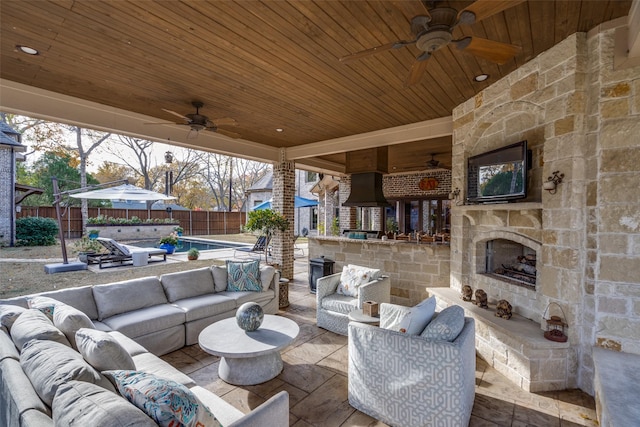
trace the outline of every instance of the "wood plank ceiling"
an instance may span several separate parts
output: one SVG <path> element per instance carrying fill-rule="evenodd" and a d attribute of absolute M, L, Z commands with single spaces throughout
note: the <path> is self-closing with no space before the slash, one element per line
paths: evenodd
<path fill-rule="evenodd" d="M 425 4 L 417 0 L 395 1 L 193 1 L 3 0 L 0 4 L 0 78 L 157 118 L 160 123 L 178 119 L 163 108 L 185 114 L 194 112 L 191 102 L 197 99 L 205 104 L 200 113 L 212 118 L 233 118 L 238 124 L 230 129 L 246 140 L 274 147 L 291 147 L 449 116 L 453 108 L 576 31 L 584 32 L 601 23 L 628 14 L 631 1 L 526 1 L 474 24 L 457 26 L 453 37 L 475 36 L 522 46 L 520 55 L 500 66 L 448 46 L 433 54 L 419 83 L 405 88 L 404 82 L 419 51 L 414 45 L 391 50 L 346 63 L 338 61 L 340 57 L 397 40 L 412 40 L 409 19 L 424 12 Z M 390 147 L 390 171 L 422 170 L 434 152 L 444 165 L 450 165 L 450 137 Z M 436 4 L 460 10 L 474 2 L 468 1 L 443 1 Z M 19 52 L 15 45 L 35 47 L 41 54 L 32 57 Z M 320 157 L 344 164 L 344 152 Z M 491 76 L 484 83 L 475 82 L 472 77 L 483 73 Z"/>

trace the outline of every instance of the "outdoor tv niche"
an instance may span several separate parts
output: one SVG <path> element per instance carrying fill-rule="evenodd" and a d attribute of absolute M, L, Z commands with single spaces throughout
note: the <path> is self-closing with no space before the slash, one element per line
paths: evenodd
<path fill-rule="evenodd" d="M 471 203 L 492 203 L 507 202 L 525 198 L 527 194 L 527 172 L 530 167 L 531 159 L 530 153 L 527 149 L 527 142 L 526 140 L 478 155 L 469 158 L 467 172 L 467 201 Z"/>

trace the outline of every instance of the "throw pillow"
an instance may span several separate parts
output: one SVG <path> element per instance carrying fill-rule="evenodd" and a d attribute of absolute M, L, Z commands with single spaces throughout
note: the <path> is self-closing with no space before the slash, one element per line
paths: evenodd
<path fill-rule="evenodd" d="M 157 424 L 142 411 L 117 394 L 91 383 L 80 381 L 69 381 L 58 388 L 53 400 L 52 411 L 53 424 L 57 427 L 111 427 L 115 426 L 122 427 L 157 427 Z"/>
<path fill-rule="evenodd" d="M 28 298 L 28 306 L 33 309 L 37 309 L 44 313 L 52 322 L 54 311 L 56 305 L 64 303 L 62 303 L 52 298 L 39 296 L 36 296 Z"/>
<path fill-rule="evenodd" d="M 4 327 L 8 331 L 10 331 L 13 324 L 20 314 L 21 314 L 28 309 L 15 305 L 0 305 L 0 326 Z"/>
<path fill-rule="evenodd" d="M 456 339 L 464 327 L 464 312 L 463 308 L 457 305 L 453 305 L 446 308 L 439 313 L 426 327 L 420 336 L 428 339 L 453 342 Z"/>
<path fill-rule="evenodd" d="M 144 372 L 121 370 L 103 372 L 114 384 L 123 397 L 142 410 L 160 426 L 183 426 L 188 427 L 221 426 L 218 421 L 207 407 L 185 386 L 176 382 Z"/>
<path fill-rule="evenodd" d="M 77 349 L 75 334 L 81 328 L 95 328 L 93 323 L 86 314 L 71 306 L 64 304 L 60 304 L 55 307 L 53 318 L 53 323 L 66 337 L 74 349 Z"/>
<path fill-rule="evenodd" d="M 409 335 L 417 335 L 421 333 L 430 322 L 435 312 L 436 304 L 435 295 L 429 298 L 424 300 L 415 306 L 411 308 L 409 313 L 401 320 L 399 329 L 400 331 Z"/>
<path fill-rule="evenodd" d="M 345 265 L 343 269 L 338 287 L 336 293 L 343 295 L 354 297 L 358 297 L 359 289 L 360 286 L 370 282 L 379 278 L 381 271 L 378 269 L 372 269 L 355 265 Z"/>
<path fill-rule="evenodd" d="M 20 355 L 20 364 L 42 401 L 51 406 L 58 387 L 71 380 L 79 380 L 94 383 L 111 391 L 115 391 L 112 385 L 99 373 L 83 360 L 82 356 L 71 348 L 57 342 L 36 340 L 31 340 L 25 344 Z"/>
<path fill-rule="evenodd" d="M 78 350 L 84 359 L 93 367 L 99 371 L 112 370 L 116 369 L 135 370 L 135 363 L 130 355 L 118 341 L 107 332 L 86 328 L 80 328 L 75 335 L 75 340 Z"/>
<path fill-rule="evenodd" d="M 37 309 L 29 309 L 20 314 L 13 324 L 11 332 L 11 337 L 17 348 L 21 350 L 24 344 L 31 340 L 48 340 L 57 342 L 65 345 L 70 346 L 69 342 L 62 332 L 54 326 L 47 316 Z"/>
<path fill-rule="evenodd" d="M 255 291 L 260 292 L 262 289 L 260 278 L 259 260 L 242 262 L 237 262 L 226 260 L 227 274 L 227 291 Z"/>
<path fill-rule="evenodd" d="M 260 268 L 260 274 L 261 286 L 263 291 L 267 291 L 269 288 L 274 276 L 276 271 L 273 266 L 264 266 Z"/>
<path fill-rule="evenodd" d="M 219 266 L 215 265 L 211 267 L 212 273 L 214 280 L 214 288 L 215 292 L 222 292 L 226 291 L 228 282 L 227 275 L 227 268 L 224 266 Z"/>

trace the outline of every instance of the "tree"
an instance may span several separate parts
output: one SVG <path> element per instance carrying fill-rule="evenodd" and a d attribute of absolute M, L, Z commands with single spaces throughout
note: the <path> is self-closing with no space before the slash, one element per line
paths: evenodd
<path fill-rule="evenodd" d="M 42 120 L 8 113 L 0 112 L 0 120 L 21 134 L 22 143 L 30 147 L 31 151 L 24 154 L 26 156 L 36 151 L 48 151 L 54 146 L 62 145 L 64 141 L 64 133 L 62 127 L 59 123 L 49 122 Z"/>
<path fill-rule="evenodd" d="M 105 183 L 117 181 L 121 180 L 126 179 L 131 183 L 135 183 L 135 175 L 133 171 L 127 166 L 118 164 L 113 162 L 105 161 L 98 168 L 97 172 L 92 175 L 101 183 Z"/>
<path fill-rule="evenodd" d="M 269 243 L 274 233 L 278 231 L 283 232 L 287 230 L 289 226 L 289 221 L 278 212 L 271 209 L 258 210 L 250 211 L 248 215 L 248 221 L 244 228 L 250 231 L 259 231 L 266 237 L 265 252 L 265 262 L 267 262 L 268 250 L 268 241 Z"/>

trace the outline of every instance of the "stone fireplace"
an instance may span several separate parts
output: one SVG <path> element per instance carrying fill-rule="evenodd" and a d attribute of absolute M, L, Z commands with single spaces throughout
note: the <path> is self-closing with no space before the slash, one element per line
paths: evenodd
<path fill-rule="evenodd" d="M 535 289 L 537 271 L 536 266 L 537 254 L 533 249 L 514 241 L 503 239 L 493 239 L 486 242 L 485 272 L 488 276 L 516 285 L 528 287 Z"/>

